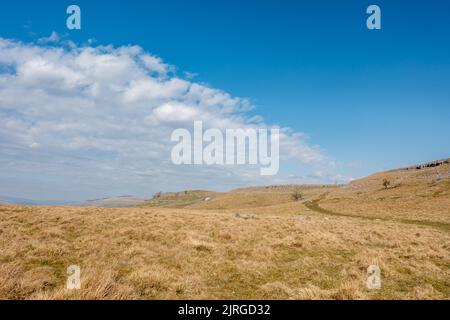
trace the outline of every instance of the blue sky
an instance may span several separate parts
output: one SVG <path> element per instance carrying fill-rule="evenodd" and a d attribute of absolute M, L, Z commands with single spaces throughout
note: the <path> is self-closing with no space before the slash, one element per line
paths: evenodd
<path fill-rule="evenodd" d="M 179 74 L 186 72 L 195 74 L 194 81 L 222 90 L 233 96 L 248 98 L 256 108 L 251 113 L 260 115 L 269 123 L 292 128 L 309 136 L 308 143 L 319 146 L 336 164 L 335 172 L 346 176 L 361 177 L 376 171 L 447 157 L 450 145 L 450 3 L 446 1 L 315 1 L 77 1 L 18 1 L 3 2 L 0 12 L 0 38 L 20 40 L 28 44 L 56 32 L 64 39 L 84 44 L 88 39 L 96 39 L 96 44 L 117 46 L 138 45 L 146 51 L 159 57 L 166 63 L 175 66 Z M 80 5 L 82 12 L 82 31 L 68 31 L 65 25 L 65 10 L 70 3 Z M 382 30 L 371 31 L 366 28 L 366 7 L 371 4 L 380 5 L 382 13 Z M 74 194 L 70 191 L 54 197 L 59 198 L 70 197 L 79 198 L 125 192 L 123 189 L 109 190 L 105 186 L 100 193 Z M 24 192 L 26 196 L 40 198 L 51 197 L 53 188 L 46 193 Z M 17 188 L 9 191 L 9 196 L 21 196 L 22 185 L 18 183 Z M 6 182 L 13 179 L 4 172 L 0 175 Z M 43 181 L 39 174 L 35 172 L 36 184 Z M 188 183 L 186 187 L 197 187 Z M 0 194 L 8 193 L 4 188 Z"/>

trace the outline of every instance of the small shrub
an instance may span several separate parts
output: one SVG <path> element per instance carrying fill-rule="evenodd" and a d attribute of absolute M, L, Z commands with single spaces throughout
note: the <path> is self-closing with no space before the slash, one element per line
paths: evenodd
<path fill-rule="evenodd" d="M 303 199 L 303 197 L 301 193 L 297 190 L 292 194 L 292 198 L 294 201 L 298 201 Z"/>

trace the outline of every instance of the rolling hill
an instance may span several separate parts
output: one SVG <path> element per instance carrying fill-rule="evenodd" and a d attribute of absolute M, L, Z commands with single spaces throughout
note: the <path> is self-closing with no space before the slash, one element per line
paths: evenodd
<path fill-rule="evenodd" d="M 104 198 L 100 199 L 90 200 L 76 204 L 75 206 L 87 207 L 110 208 L 114 208 L 129 207 L 139 205 L 145 203 L 149 199 L 145 197 L 131 196 L 119 196 L 121 197 Z"/>
<path fill-rule="evenodd" d="M 157 194 L 154 198 L 132 207 L 116 208 L 82 207 L 0 206 L 0 299 L 443 299 L 450 300 L 450 165 L 447 159 L 426 164 L 378 173 L 346 185 L 290 186 L 272 186 L 244 188 L 222 193 L 205 191 L 187 191 Z M 67 267 L 73 264 L 81 266 L 81 290 L 70 291 L 65 288 Z M 376 264 L 381 270 L 381 289 L 372 290 L 367 287 L 367 268 Z M 135 205 L 126 198 L 113 205 Z M 112 204 L 104 199 L 94 206 Z"/>

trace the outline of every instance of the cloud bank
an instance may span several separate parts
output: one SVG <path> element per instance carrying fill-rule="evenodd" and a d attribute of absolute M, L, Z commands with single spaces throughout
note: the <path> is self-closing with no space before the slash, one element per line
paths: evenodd
<path fill-rule="evenodd" d="M 163 62 L 159 57 L 146 53 L 140 46 L 77 46 L 72 43 L 62 43 L 56 33 L 48 39 L 27 43 L 0 38 L 0 177 L 6 184 L 0 192 L 45 197 L 53 194 L 57 197 L 74 199 L 126 192 L 147 195 L 160 190 L 172 190 L 188 188 L 207 188 L 222 189 L 242 185 L 255 184 L 284 183 L 283 176 L 289 177 L 289 172 L 283 172 L 283 161 L 314 169 L 329 167 L 330 162 L 318 146 L 309 146 L 304 135 L 287 128 L 281 128 L 280 142 L 281 168 L 279 177 L 261 178 L 258 169 L 250 166 L 175 166 L 170 159 L 171 144 L 170 135 L 175 128 L 192 128 L 194 120 L 202 120 L 206 128 L 269 128 L 274 127 L 250 111 L 254 108 L 248 99 L 234 97 L 222 90 L 213 88 L 176 75 L 176 68 Z"/>

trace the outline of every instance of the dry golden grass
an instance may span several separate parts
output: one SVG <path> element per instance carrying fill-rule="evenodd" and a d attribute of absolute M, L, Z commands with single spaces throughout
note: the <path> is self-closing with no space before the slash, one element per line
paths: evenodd
<path fill-rule="evenodd" d="M 304 200 L 294 201 L 291 196 L 295 187 L 243 189 L 224 194 L 210 193 L 179 194 L 160 199 L 160 204 L 171 208 L 145 207 L 113 209 L 62 207 L 30 207 L 0 206 L 0 298 L 7 299 L 376 299 L 450 299 L 450 235 L 448 227 L 450 212 L 448 204 L 449 178 L 438 180 L 404 176 L 401 185 L 383 191 L 380 181 L 387 174 L 381 174 L 341 187 L 300 187 Z M 382 271 L 382 287 L 379 291 L 366 289 L 367 266 L 377 264 Z M 74 264 L 81 266 L 82 289 L 66 290 L 66 268 Z M 418 194 L 428 194 L 417 202 Z M 212 198 L 203 202 L 205 196 Z"/>
<path fill-rule="evenodd" d="M 376 174 L 325 194 L 320 203 L 323 208 L 342 213 L 362 215 L 372 217 L 378 217 L 402 219 L 433 221 L 450 224 L 450 163 L 436 168 L 429 168 L 418 170 L 411 168 L 407 170 L 397 170 L 389 172 Z M 384 188 L 382 183 L 385 178 L 392 183 L 388 188 Z"/>

